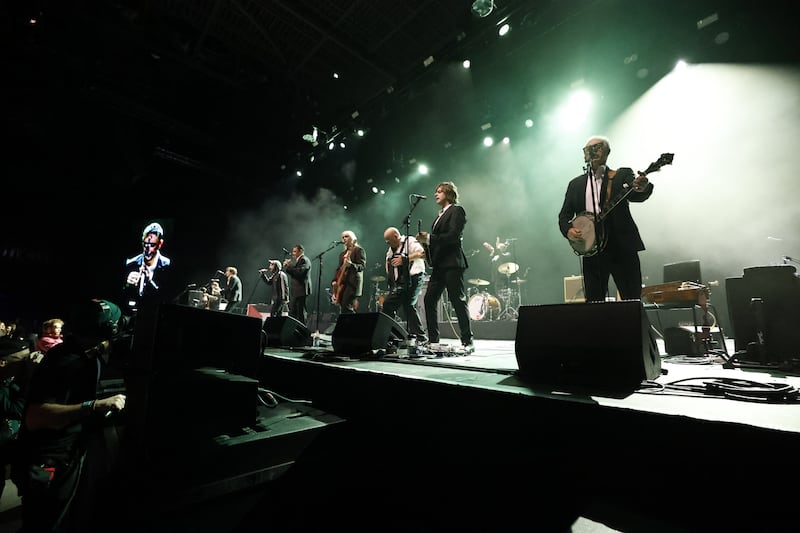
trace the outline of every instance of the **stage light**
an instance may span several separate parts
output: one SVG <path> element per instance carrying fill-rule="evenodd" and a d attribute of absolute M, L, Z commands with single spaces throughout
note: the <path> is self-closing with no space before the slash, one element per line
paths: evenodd
<path fill-rule="evenodd" d="M 463 68 L 465 69 L 469 69 L 471 65 L 471 63 L 469 59 L 465 59 L 462 63 Z"/>
<path fill-rule="evenodd" d="M 507 35 L 510 30 L 511 29 L 509 24 L 505 23 L 499 27 L 498 33 L 500 37 Z"/>
<path fill-rule="evenodd" d="M 487 137 L 484 138 L 483 141 L 484 146 L 489 147 L 491 147 L 494 143 L 494 141 L 492 137 L 487 136 Z"/>
<path fill-rule="evenodd" d="M 311 133 L 304 134 L 302 138 L 304 140 L 313 144 L 317 144 L 318 134 L 318 127 L 314 126 Z"/>
<path fill-rule="evenodd" d="M 420 164 L 418 167 L 418 169 L 419 173 L 423 175 L 427 175 L 429 171 L 428 167 L 424 164 Z"/>
<path fill-rule="evenodd" d="M 492 11 L 494 7 L 494 3 L 493 0 L 475 0 L 472 4 L 471 9 L 472 13 L 477 16 L 483 18 L 489 15 Z"/>

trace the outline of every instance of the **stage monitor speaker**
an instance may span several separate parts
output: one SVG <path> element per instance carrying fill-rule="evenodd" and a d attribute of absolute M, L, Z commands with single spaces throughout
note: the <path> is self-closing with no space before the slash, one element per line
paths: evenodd
<path fill-rule="evenodd" d="M 262 349 L 261 320 L 252 317 L 173 304 L 162 304 L 152 311 L 140 310 L 136 317 L 133 341 L 133 357 L 129 366 L 132 371 L 149 374 L 168 375 L 202 367 L 217 367 L 232 373 L 251 377 L 255 376 Z"/>
<path fill-rule="evenodd" d="M 520 379 L 561 389 L 588 389 L 606 392 L 632 392 L 639 388 L 643 380 L 655 379 L 660 376 L 661 358 L 645 311 L 640 300 L 520 306 L 516 334 L 515 349 Z"/>
<path fill-rule="evenodd" d="M 312 341 L 309 329 L 299 321 L 292 317 L 288 316 L 279 316 L 275 317 L 267 317 L 264 322 L 263 329 L 266 335 L 266 345 L 270 347 L 293 347 L 312 346 Z"/>
<path fill-rule="evenodd" d="M 389 341 L 393 339 L 401 341 L 407 339 L 407 332 L 403 327 L 386 314 L 378 312 L 371 313 L 339 314 L 332 336 L 332 344 L 334 353 L 357 357 L 372 356 L 374 350 L 386 349 L 389 345 Z"/>

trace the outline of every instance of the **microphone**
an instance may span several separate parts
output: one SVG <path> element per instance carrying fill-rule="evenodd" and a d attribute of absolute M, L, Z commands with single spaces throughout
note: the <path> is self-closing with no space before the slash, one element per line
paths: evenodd
<path fill-rule="evenodd" d="M 196 286 L 196 284 L 194 283 L 190 283 L 192 284 L 188 284 L 186 288 L 189 289 L 195 288 Z"/>
<path fill-rule="evenodd" d="M 290 253 L 284 246 L 282 249 L 282 251 L 287 255 L 291 255 L 291 251 Z"/>
<path fill-rule="evenodd" d="M 344 244 L 343 241 L 339 240 L 336 240 L 331 242 L 333 243 L 331 244 L 335 245 Z"/>
<path fill-rule="evenodd" d="M 415 198 L 423 200 L 427 199 L 427 196 L 418 194 L 412 194 L 411 196 Z"/>
<path fill-rule="evenodd" d="M 220 274 L 223 274 L 224 276 L 225 272 L 220 270 L 219 270 L 215 271 Z"/>

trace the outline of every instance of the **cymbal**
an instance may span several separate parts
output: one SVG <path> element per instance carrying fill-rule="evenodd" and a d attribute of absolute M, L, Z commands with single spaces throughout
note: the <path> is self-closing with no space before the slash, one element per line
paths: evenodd
<path fill-rule="evenodd" d="M 518 264 L 511 262 L 501 264 L 498 268 L 498 272 L 502 274 L 509 275 L 517 272 L 520 268 Z"/>
<path fill-rule="evenodd" d="M 491 283 L 489 281 L 478 278 L 471 278 L 473 279 L 468 279 L 468 283 L 479 286 L 487 286 Z"/>
<path fill-rule="evenodd" d="M 370 279 L 370 281 L 377 282 L 384 281 L 386 278 L 383 276 L 372 276 Z"/>

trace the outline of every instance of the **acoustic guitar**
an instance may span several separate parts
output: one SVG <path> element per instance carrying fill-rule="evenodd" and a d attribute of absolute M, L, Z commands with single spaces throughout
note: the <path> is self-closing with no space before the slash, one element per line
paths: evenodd
<path fill-rule="evenodd" d="M 623 184 L 624 191 L 615 198 L 609 205 L 595 217 L 592 212 L 585 211 L 577 215 L 572 221 L 572 226 L 580 230 L 582 238 L 578 240 L 568 240 L 576 255 L 591 257 L 601 251 L 605 245 L 605 239 L 598 239 L 596 229 L 616 206 L 618 205 L 634 190 L 630 183 Z M 655 162 L 651 163 L 645 171 L 638 174 L 647 175 L 657 171 L 666 165 L 672 164 L 674 153 L 663 153 Z"/>

